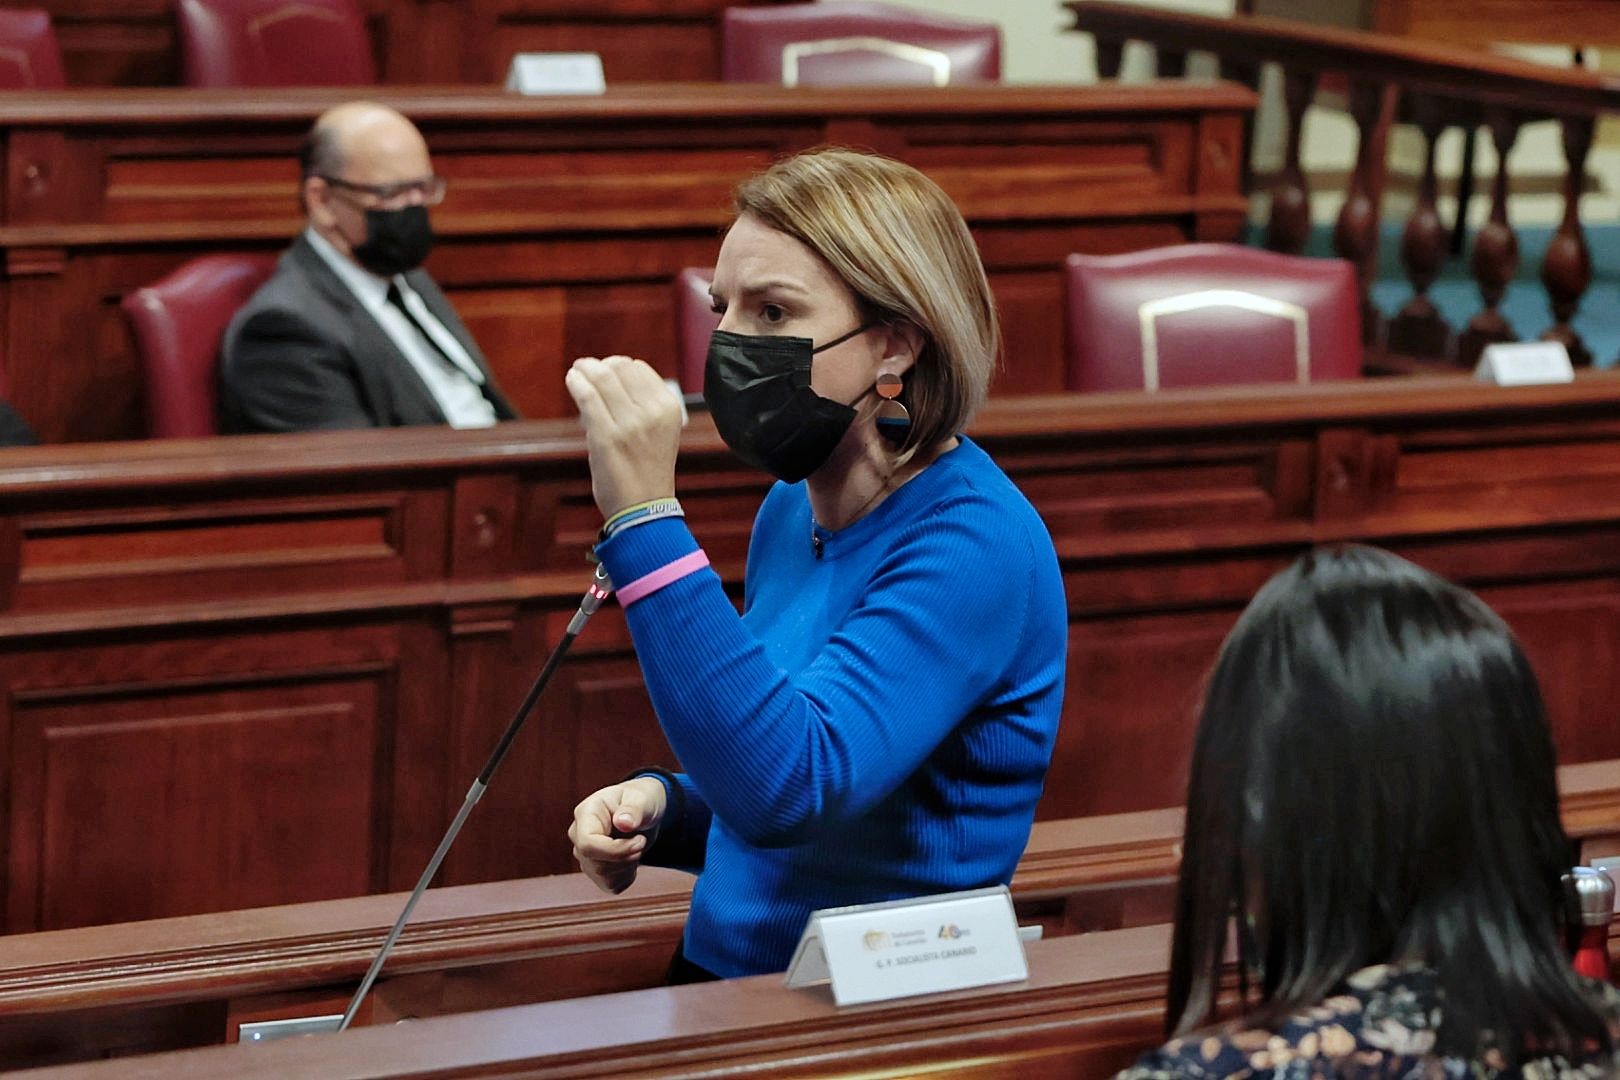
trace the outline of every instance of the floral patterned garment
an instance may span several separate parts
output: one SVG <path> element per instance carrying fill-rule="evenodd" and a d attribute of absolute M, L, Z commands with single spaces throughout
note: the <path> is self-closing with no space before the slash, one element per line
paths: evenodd
<path fill-rule="evenodd" d="M 1494 1050 L 1471 1062 L 1431 1055 L 1441 1018 L 1437 980 L 1432 970 L 1383 965 L 1361 970 L 1347 979 L 1346 992 L 1292 1018 L 1277 1031 L 1249 1030 L 1177 1039 L 1143 1056 L 1137 1065 L 1119 1074 L 1114 1080 L 1612 1080 L 1620 1076 L 1620 1056 L 1606 1061 L 1573 1063 L 1555 1055 L 1508 1070 Z M 1594 998 L 1620 1040 L 1620 991 L 1609 985 L 1591 982 Z"/>

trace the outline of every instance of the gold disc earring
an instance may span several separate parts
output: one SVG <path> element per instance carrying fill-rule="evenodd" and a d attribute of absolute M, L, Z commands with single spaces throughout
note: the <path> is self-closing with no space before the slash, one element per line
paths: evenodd
<path fill-rule="evenodd" d="M 887 440 L 897 445 L 903 443 L 910 433 L 912 421 L 909 411 L 899 398 L 904 388 L 900 375 L 885 372 L 877 377 L 876 390 L 881 400 L 876 413 L 876 424 L 878 432 Z"/>

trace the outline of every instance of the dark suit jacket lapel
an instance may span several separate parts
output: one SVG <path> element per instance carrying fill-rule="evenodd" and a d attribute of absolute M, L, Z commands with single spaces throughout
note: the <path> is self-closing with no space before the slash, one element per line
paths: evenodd
<path fill-rule="evenodd" d="M 407 273 L 406 280 L 423 299 L 428 308 L 462 345 L 483 373 L 485 378 L 484 389 L 499 419 L 517 419 L 517 414 L 500 389 L 486 358 L 435 281 L 422 269 Z"/>
<path fill-rule="evenodd" d="M 392 404 L 407 423 L 447 422 L 439 404 L 408 358 L 402 354 L 386 331 L 301 234 L 285 255 L 324 297 L 344 312 L 351 331 L 350 345 L 357 363 L 388 384 L 395 399 Z"/>

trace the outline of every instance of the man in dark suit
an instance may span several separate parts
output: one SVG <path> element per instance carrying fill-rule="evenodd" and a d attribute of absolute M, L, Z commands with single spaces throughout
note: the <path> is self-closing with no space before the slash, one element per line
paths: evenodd
<path fill-rule="evenodd" d="M 427 209 L 442 200 L 446 185 L 433 172 L 425 142 L 415 127 L 398 112 L 369 102 L 338 106 L 319 117 L 301 153 L 301 197 L 308 227 L 281 259 L 274 275 L 235 316 L 224 337 L 219 380 L 222 432 L 287 431 L 435 424 L 477 428 L 516 416 L 472 338 L 432 279 L 419 267 L 433 244 Z"/>

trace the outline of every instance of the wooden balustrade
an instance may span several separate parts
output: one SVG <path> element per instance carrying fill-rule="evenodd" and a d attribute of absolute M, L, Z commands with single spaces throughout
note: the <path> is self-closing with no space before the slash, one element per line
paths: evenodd
<path fill-rule="evenodd" d="M 1283 69 L 1284 158 L 1272 184 L 1266 243 L 1275 250 L 1298 253 L 1305 244 L 1310 226 L 1309 193 L 1300 160 L 1303 118 L 1324 80 L 1348 84 L 1348 110 L 1360 134 L 1356 162 L 1334 230 L 1334 249 L 1359 269 L 1370 353 L 1446 360 L 1470 367 L 1487 344 L 1518 338 L 1498 307 L 1519 263 L 1517 235 L 1509 218 L 1507 159 L 1524 124 L 1548 120 L 1562 124 L 1567 170 L 1563 184 L 1564 214 L 1541 269 L 1554 324 L 1541 337 L 1565 343 L 1578 366 L 1593 359 L 1571 323 L 1591 279 L 1591 261 L 1578 213 L 1595 116 L 1620 111 L 1620 82 L 1591 72 L 1540 66 L 1481 51 L 1262 17 L 1206 18 L 1104 0 L 1069 0 L 1075 28 L 1097 38 L 1100 76 L 1117 77 L 1117 59 L 1128 41 L 1142 41 L 1176 58 L 1195 48 L 1215 52 L 1223 74 L 1257 88 L 1260 69 L 1273 62 Z M 1452 127 L 1471 132 L 1484 125 L 1500 162 L 1491 186 L 1489 220 L 1474 239 L 1471 264 L 1483 306 L 1463 328 L 1449 327 L 1426 294 L 1446 261 L 1449 238 L 1438 212 L 1434 143 Z M 1385 138 L 1393 122 L 1413 124 L 1425 140 L 1423 173 L 1401 243 L 1401 256 L 1414 296 L 1386 326 L 1368 300 L 1379 235 L 1379 207 L 1387 170 Z M 1471 188 L 1466 182 L 1459 192 L 1459 228 Z M 1471 144 L 1463 179 L 1472 179 Z"/>

